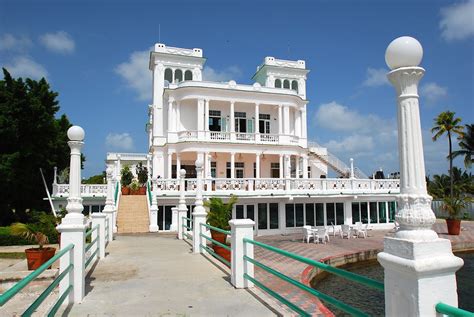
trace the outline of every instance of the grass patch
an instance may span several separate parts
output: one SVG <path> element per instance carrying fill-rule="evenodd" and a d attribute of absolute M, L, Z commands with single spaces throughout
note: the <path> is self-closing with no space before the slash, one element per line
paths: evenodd
<path fill-rule="evenodd" d="M 26 257 L 26 256 L 25 252 L 0 252 L 0 259 L 25 259 Z"/>

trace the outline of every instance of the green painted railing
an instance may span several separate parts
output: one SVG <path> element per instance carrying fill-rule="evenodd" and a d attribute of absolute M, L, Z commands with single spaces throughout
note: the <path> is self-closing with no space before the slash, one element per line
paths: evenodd
<path fill-rule="evenodd" d="M 194 237 L 186 232 L 187 231 L 192 231 L 192 219 L 186 217 L 182 217 L 182 227 L 188 230 L 183 230 L 183 237 L 184 235 L 187 239 L 192 240 L 193 238 Z M 191 226 L 187 226 L 186 224 L 186 220 L 190 225 Z"/>
<path fill-rule="evenodd" d="M 0 307 L 2 306 L 10 300 L 31 282 L 65 254 L 69 252 L 74 248 L 74 244 L 70 244 L 62 249 L 49 260 L 13 286 L 0 296 Z M 53 281 L 27 309 L 21 316 L 31 316 L 47 297 L 67 274 L 75 267 L 71 264 L 59 275 Z M 62 295 L 58 299 L 48 313 L 47 316 L 54 316 L 57 311 L 65 299 L 73 289 L 71 284 Z"/>
<path fill-rule="evenodd" d="M 117 182 L 116 185 L 114 196 L 115 205 L 117 205 L 118 200 L 119 188 L 119 182 Z"/>
<path fill-rule="evenodd" d="M 88 252 L 92 247 L 95 243 L 97 246 L 95 250 L 86 260 L 85 264 L 85 268 L 87 268 L 97 254 L 99 250 L 99 246 L 97 244 L 98 243 L 99 235 L 97 235 L 97 236 L 94 240 L 89 243 L 86 243 L 85 251 Z M 94 231 L 99 229 L 99 224 L 98 224 L 93 227 L 90 230 L 86 231 L 86 238 L 90 237 Z"/>
<path fill-rule="evenodd" d="M 151 185 L 149 180 L 147 183 L 147 190 L 150 207 L 152 204 L 152 198 Z"/>
<path fill-rule="evenodd" d="M 325 264 L 266 244 L 251 239 L 245 238 L 243 240 L 244 244 L 249 243 L 298 261 L 315 267 L 358 283 L 370 287 L 380 290 L 384 290 L 384 286 L 381 282 L 343 270 Z M 367 316 L 369 315 L 332 297 L 313 289 L 310 287 L 281 273 L 276 270 L 265 265 L 245 255 L 243 260 L 251 263 L 269 273 L 317 297 L 354 316 Z M 252 282 L 299 314 L 306 316 L 310 316 L 310 314 L 306 312 L 300 307 L 271 290 L 260 282 L 246 274 L 244 274 L 244 278 Z"/>
<path fill-rule="evenodd" d="M 474 317 L 474 313 L 446 304 L 445 304 L 441 302 L 435 306 L 436 312 L 437 312 L 441 314 L 452 317 Z"/>
<path fill-rule="evenodd" d="M 201 226 L 199 236 L 202 237 L 216 245 L 217 245 L 229 251 L 231 251 L 230 247 L 209 237 L 202 233 L 202 228 L 204 227 L 230 236 L 231 232 L 203 223 L 201 223 Z M 222 262 L 229 267 L 231 266 L 231 263 L 227 260 L 218 254 L 212 249 L 210 248 L 206 245 L 200 244 L 200 248 L 201 248 L 205 250 L 214 257 Z"/>

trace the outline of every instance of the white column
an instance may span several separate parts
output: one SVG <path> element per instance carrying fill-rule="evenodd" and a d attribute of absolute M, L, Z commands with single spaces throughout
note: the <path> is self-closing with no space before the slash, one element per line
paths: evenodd
<path fill-rule="evenodd" d="M 202 178 L 202 168 L 203 164 L 202 160 L 197 159 L 195 163 L 197 175 L 196 194 L 195 207 L 193 213 L 193 253 L 200 253 L 200 245 L 202 241 L 205 245 L 205 241 L 203 237 L 202 240 L 200 236 L 201 230 L 201 223 L 205 223 L 207 214 L 203 205 L 202 193 L 203 189 Z"/>
<path fill-rule="evenodd" d="M 105 204 L 103 211 L 107 219 L 106 220 L 108 224 L 108 241 L 113 241 L 114 217 L 115 211 L 116 211 L 114 199 L 113 173 L 113 168 L 109 165 L 106 170 L 107 182 L 107 196 Z"/>
<path fill-rule="evenodd" d="M 177 231 L 178 229 L 178 207 L 172 207 L 172 219 L 170 227 L 170 231 Z"/>
<path fill-rule="evenodd" d="M 159 170 L 158 165 L 159 167 L 159 161 L 158 152 L 157 154 L 154 150 L 152 156 L 152 174 L 151 178 L 157 178 L 158 176 Z"/>
<path fill-rule="evenodd" d="M 157 177 L 153 177 L 152 180 L 152 202 L 150 208 L 150 218 L 149 231 L 152 232 L 157 232 L 159 231 L 158 220 L 158 216 L 157 195 Z"/>
<path fill-rule="evenodd" d="M 64 272 L 70 264 L 74 265 L 73 270 L 60 283 L 60 294 L 63 294 L 70 285 L 73 285 L 73 289 L 68 298 L 69 303 L 80 303 L 84 297 L 85 291 L 85 243 L 86 219 L 82 213 L 83 207 L 80 189 L 81 181 L 81 164 L 80 159 L 84 136 L 84 130 L 78 126 L 72 126 L 67 133 L 70 140 L 68 144 L 71 150 L 70 158 L 69 193 L 68 202 L 66 208 L 68 213 L 62 220 L 57 229 L 61 234 L 61 250 L 70 244 L 74 244 L 74 248 L 66 255 L 60 258 L 60 273 Z"/>
<path fill-rule="evenodd" d="M 308 178 L 308 158 L 307 156 L 303 156 L 303 178 L 306 179 Z"/>
<path fill-rule="evenodd" d="M 280 154 L 279 157 L 279 178 L 284 178 L 284 165 L 283 154 Z"/>
<path fill-rule="evenodd" d="M 230 123 L 229 121 L 230 133 L 231 133 L 230 138 L 231 140 L 235 140 L 235 114 L 234 101 L 231 101 L 230 104 Z"/>
<path fill-rule="evenodd" d="M 170 99 L 168 102 L 168 132 L 174 132 L 173 121 L 173 99 Z"/>
<path fill-rule="evenodd" d="M 354 165 L 353 160 L 354 162 L 353 158 L 350 158 L 350 178 L 353 179 L 355 178 L 354 173 Z"/>
<path fill-rule="evenodd" d="M 97 237 L 97 243 L 91 249 L 92 254 L 97 248 L 99 249 L 98 254 L 98 258 L 105 258 L 106 231 L 106 227 L 107 215 L 104 213 L 97 212 L 91 214 L 92 220 L 92 229 L 97 225 L 99 225 L 98 229 L 92 232 L 91 241 L 94 241 Z M 110 224 L 109 227 L 110 229 Z"/>
<path fill-rule="evenodd" d="M 253 283 L 244 278 L 244 272 L 253 278 L 254 276 L 254 268 L 253 264 L 247 261 L 244 261 L 243 256 L 245 255 L 253 259 L 253 244 L 249 243 L 244 243 L 243 240 L 245 238 L 253 240 L 253 230 L 255 222 L 249 219 L 233 219 L 229 221 L 231 228 L 231 240 L 232 238 L 231 247 L 231 282 L 234 287 L 239 288 L 246 288 L 253 287 Z"/>
<path fill-rule="evenodd" d="M 294 108 L 295 120 L 294 135 L 300 137 L 301 137 L 301 113 L 299 109 Z"/>
<path fill-rule="evenodd" d="M 172 177 L 172 157 L 173 153 L 172 152 L 168 152 L 167 166 L 167 170 L 168 176 L 167 174 L 167 179 L 171 179 Z"/>
<path fill-rule="evenodd" d="M 204 129 L 205 131 L 209 131 L 209 99 L 205 99 L 204 102 Z"/>
<path fill-rule="evenodd" d="M 301 134 L 302 138 L 307 138 L 307 119 L 306 104 L 302 110 L 301 109 L 302 125 L 302 130 Z"/>
<path fill-rule="evenodd" d="M 289 135 L 290 133 L 290 110 L 288 105 L 284 105 L 283 112 L 283 121 L 284 133 L 285 135 Z"/>
<path fill-rule="evenodd" d="M 235 177 L 235 153 L 231 152 L 233 153 L 230 153 L 231 157 L 230 167 L 231 171 L 231 178 L 234 179 Z"/>
<path fill-rule="evenodd" d="M 463 265 L 463 261 L 453 255 L 450 240 L 440 239 L 431 228 L 436 219 L 431 209 L 431 197 L 427 195 L 418 96 L 418 84 L 425 71 L 417 65 L 421 62 L 423 51 L 418 41 L 409 37 L 395 39 L 388 47 L 386 53 L 386 62 L 392 70 L 387 76 L 396 89 L 398 102 L 398 134 L 400 165 L 400 194 L 397 198 L 398 209 L 395 217 L 400 226 L 394 237 L 384 237 L 384 251 L 378 254 L 378 260 L 384 268 L 385 304 L 385 316 L 437 316 L 435 306 L 439 301 L 452 306 L 457 306 L 457 296 L 455 272 Z"/>
<path fill-rule="evenodd" d="M 187 216 L 187 209 L 185 197 L 185 177 L 186 171 L 182 168 L 179 172 L 180 176 L 180 196 L 178 208 L 178 239 L 183 239 L 183 232 L 184 230 L 183 225 L 184 223 L 182 218 Z"/>
<path fill-rule="evenodd" d="M 180 153 L 176 153 L 176 179 L 179 179 L 179 171 L 181 170 L 181 166 Z"/>
<path fill-rule="evenodd" d="M 258 142 L 260 141 L 259 121 L 259 105 L 257 102 L 255 105 L 255 120 L 254 124 L 255 134 L 255 141 Z"/>
<path fill-rule="evenodd" d="M 291 170 L 291 157 L 290 155 L 286 155 L 284 156 L 285 166 L 284 170 L 285 172 L 285 190 L 290 190 L 290 186 Z"/>
<path fill-rule="evenodd" d="M 260 178 L 260 153 L 256 153 L 256 178 Z"/>
<path fill-rule="evenodd" d="M 176 103 L 175 112 L 175 123 L 176 131 L 181 131 L 181 118 L 180 120 L 181 101 L 177 101 Z"/>
<path fill-rule="evenodd" d="M 300 158 L 299 156 L 295 156 L 295 178 L 300 178 Z"/>
<path fill-rule="evenodd" d="M 283 117 L 282 105 L 278 105 L 278 134 L 283 134 Z"/>

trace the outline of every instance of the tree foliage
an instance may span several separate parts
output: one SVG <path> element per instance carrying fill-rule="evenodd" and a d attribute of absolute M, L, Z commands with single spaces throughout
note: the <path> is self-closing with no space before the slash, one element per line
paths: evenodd
<path fill-rule="evenodd" d="M 453 190 L 454 197 L 458 197 L 462 195 L 474 195 L 474 176 L 466 171 L 463 171 L 455 166 L 453 169 Z M 445 174 L 435 175 L 427 180 L 428 190 L 429 194 L 435 199 L 443 199 L 448 196 L 450 196 L 450 176 Z"/>
<path fill-rule="evenodd" d="M 466 168 L 470 168 L 472 166 L 472 162 L 474 154 L 474 124 L 468 124 L 464 127 L 466 127 L 466 131 L 459 139 L 459 145 L 460 149 L 452 152 L 452 158 L 455 158 L 459 156 L 464 156 L 464 164 Z"/>
<path fill-rule="evenodd" d="M 106 184 L 106 180 L 105 182 L 106 176 L 106 172 L 104 171 L 100 174 L 94 175 L 83 181 L 81 182 L 84 184 Z"/>
<path fill-rule="evenodd" d="M 237 203 L 237 196 L 231 195 L 227 203 L 224 203 L 222 199 L 218 197 L 211 197 L 208 201 L 204 202 L 204 206 L 209 208 L 206 219 L 207 223 L 212 226 L 225 230 L 229 230 L 230 226 L 228 222 L 231 220 L 232 214 L 232 210 L 235 203 Z"/>
<path fill-rule="evenodd" d="M 1 195 L 0 204 L 0 224 L 7 225 L 14 221 L 26 221 L 28 217 L 25 211 L 33 209 L 39 210 L 47 207 L 43 199 L 45 191 L 38 168 L 43 168 L 47 182 L 53 179 L 53 167 L 57 166 L 60 170 L 66 168 L 69 164 L 69 148 L 67 144 L 67 131 L 71 124 L 65 114 L 56 119 L 56 115 L 60 108 L 57 98 L 58 94 L 50 89 L 48 82 L 43 78 L 38 81 L 30 79 L 12 78 L 6 69 L 3 69 L 4 79 L 0 81 L 0 191 Z"/>

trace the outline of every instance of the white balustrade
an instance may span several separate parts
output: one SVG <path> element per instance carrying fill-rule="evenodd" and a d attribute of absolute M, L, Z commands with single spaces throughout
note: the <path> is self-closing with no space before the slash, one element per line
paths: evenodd
<path fill-rule="evenodd" d="M 260 134 L 260 142 L 264 143 L 268 143 L 277 144 L 279 143 L 279 135 L 271 134 Z"/>
<path fill-rule="evenodd" d="M 81 195 L 86 196 L 104 196 L 104 198 L 107 194 L 107 184 L 84 184 L 80 186 L 81 191 Z M 69 184 L 58 184 L 57 187 L 57 192 L 56 196 L 68 196 L 69 194 Z"/>
<path fill-rule="evenodd" d="M 181 131 L 179 132 L 178 133 L 178 140 L 181 141 L 194 141 L 198 139 L 198 131 Z"/>
<path fill-rule="evenodd" d="M 229 132 L 213 131 L 209 131 L 209 139 L 215 141 L 229 141 L 230 139 L 230 134 Z"/>

